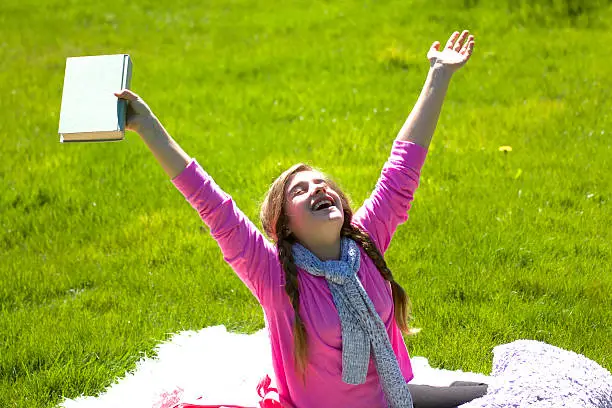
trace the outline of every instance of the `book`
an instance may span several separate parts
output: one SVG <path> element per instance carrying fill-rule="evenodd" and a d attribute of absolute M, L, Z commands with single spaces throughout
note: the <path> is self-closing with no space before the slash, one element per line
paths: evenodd
<path fill-rule="evenodd" d="M 127 108 L 127 101 L 116 97 L 113 93 L 130 86 L 132 70 L 132 63 L 129 54 L 106 55 L 73 57 L 67 57 L 62 95 L 59 125 L 60 142 L 90 142 L 117 141 L 124 140 Z"/>

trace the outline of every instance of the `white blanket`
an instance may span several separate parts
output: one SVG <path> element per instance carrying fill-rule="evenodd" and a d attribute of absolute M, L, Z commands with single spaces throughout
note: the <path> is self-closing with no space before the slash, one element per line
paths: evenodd
<path fill-rule="evenodd" d="M 61 406 L 67 408 L 99 408 L 103 407 L 164 408 L 179 402 L 191 402 L 215 404 L 230 404 L 257 407 L 259 399 L 255 389 L 259 381 L 266 373 L 273 379 L 273 372 L 268 338 L 265 328 L 251 335 L 226 332 L 225 326 L 214 326 L 195 331 L 181 332 L 156 348 L 156 358 L 141 358 L 135 370 L 116 382 L 98 397 L 86 396 L 65 400 Z M 489 383 L 488 395 L 461 406 L 464 408 L 489 407 L 494 408 L 513 407 L 583 407 L 612 408 L 612 382 L 609 372 L 585 357 L 538 342 L 522 340 L 496 347 L 494 351 L 493 375 L 436 369 L 429 366 L 425 357 L 410 357 L 415 377 L 410 383 L 443 386 L 459 380 Z M 549 371 L 550 379 L 546 382 L 537 381 L 534 377 Z M 572 405 L 559 405 L 560 398 L 564 401 L 571 401 Z M 545 385 L 545 391 L 537 384 Z"/>

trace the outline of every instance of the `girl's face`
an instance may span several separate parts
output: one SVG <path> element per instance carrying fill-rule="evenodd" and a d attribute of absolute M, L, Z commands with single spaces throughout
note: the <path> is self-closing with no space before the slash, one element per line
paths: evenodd
<path fill-rule="evenodd" d="M 301 171 L 294 174 L 289 178 L 285 192 L 285 211 L 289 219 L 289 229 L 296 236 L 298 240 L 304 243 L 322 244 L 335 242 L 339 237 L 344 218 L 342 203 L 340 197 L 327 183 L 323 175 L 315 171 Z"/>

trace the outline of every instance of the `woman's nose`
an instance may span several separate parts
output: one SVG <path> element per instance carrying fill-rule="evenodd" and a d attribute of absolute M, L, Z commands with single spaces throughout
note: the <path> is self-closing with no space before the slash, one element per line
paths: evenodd
<path fill-rule="evenodd" d="M 319 186 L 315 186 L 314 193 L 315 194 L 321 192 L 325 193 L 326 192 L 325 187 L 324 185 L 317 185 Z"/>

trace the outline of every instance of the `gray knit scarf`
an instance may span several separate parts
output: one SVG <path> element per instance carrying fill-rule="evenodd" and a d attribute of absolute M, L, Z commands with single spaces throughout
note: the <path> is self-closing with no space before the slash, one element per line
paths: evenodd
<path fill-rule="evenodd" d="M 389 408 L 413 408 L 412 399 L 389 340 L 386 328 L 356 274 L 360 265 L 360 252 L 356 243 L 351 238 L 341 237 L 341 260 L 321 261 L 305 247 L 298 243 L 294 244 L 292 250 L 295 264 L 312 275 L 325 277 L 329 287 L 340 318 L 342 334 L 342 380 L 348 384 L 361 384 L 365 382 L 368 368 L 371 349 L 387 403 Z"/>

